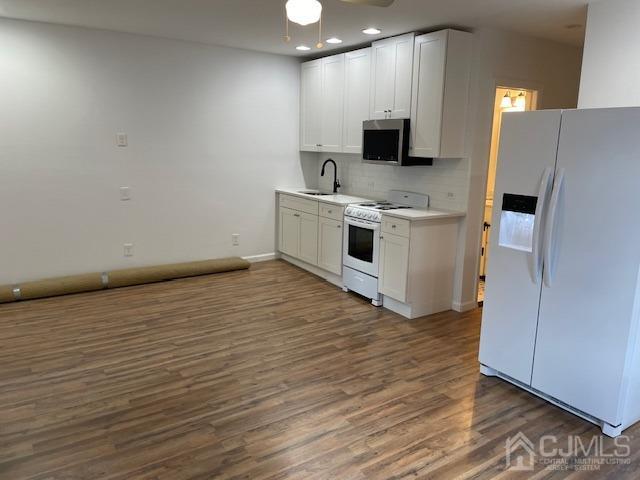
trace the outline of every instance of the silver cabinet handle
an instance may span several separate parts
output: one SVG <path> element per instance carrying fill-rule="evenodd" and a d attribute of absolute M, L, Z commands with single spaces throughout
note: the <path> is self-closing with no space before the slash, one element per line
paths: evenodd
<path fill-rule="evenodd" d="M 332 210 L 328 210 L 328 213 L 331 214 L 332 214 Z"/>
<path fill-rule="evenodd" d="M 395 223 L 394 225 L 393 223 L 392 228 L 395 229 L 396 227 Z"/>
<path fill-rule="evenodd" d="M 294 217 L 300 217 L 300 215 L 296 213 L 295 215 L 294 213 Z"/>
<path fill-rule="evenodd" d="M 341 225 L 337 225 L 337 228 L 340 229 L 343 227 Z"/>

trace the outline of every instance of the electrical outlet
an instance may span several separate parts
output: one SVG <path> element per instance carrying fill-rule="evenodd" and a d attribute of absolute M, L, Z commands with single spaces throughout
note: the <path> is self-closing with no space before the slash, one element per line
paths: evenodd
<path fill-rule="evenodd" d="M 239 246 L 239 234 L 232 234 L 232 245 L 235 246 Z"/>
<path fill-rule="evenodd" d="M 134 246 L 132 243 L 125 243 L 123 247 L 124 247 L 123 252 L 124 250 L 124 256 L 127 257 L 131 257 L 133 256 L 133 252 Z"/>
<path fill-rule="evenodd" d="M 130 187 L 122 186 L 124 187 L 120 187 L 120 197 L 121 201 L 127 201 L 131 199 L 131 194 Z"/>
<path fill-rule="evenodd" d="M 116 136 L 116 145 L 119 147 L 127 147 L 128 145 L 128 137 L 126 133 L 117 133 Z"/>
<path fill-rule="evenodd" d="M 456 198 L 455 197 L 455 193 L 453 192 L 448 192 L 447 194 L 447 198 L 452 199 Z"/>

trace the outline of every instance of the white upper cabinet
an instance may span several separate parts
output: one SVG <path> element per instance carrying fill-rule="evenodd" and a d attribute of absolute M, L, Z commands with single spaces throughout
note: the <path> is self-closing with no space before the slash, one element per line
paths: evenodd
<path fill-rule="evenodd" d="M 410 156 L 436 158 L 459 158 L 465 156 L 465 133 L 467 116 L 472 49 L 472 34 L 449 29 L 418 36 L 411 33 L 374 42 L 371 47 L 303 63 L 301 69 L 301 108 L 300 151 L 362 153 L 362 124 L 366 119 L 411 118 Z"/>
<path fill-rule="evenodd" d="M 301 69 L 301 103 L 300 150 L 307 151 L 342 152 L 343 121 L 344 115 L 344 54 L 342 54 L 303 63 Z"/>
<path fill-rule="evenodd" d="M 322 62 L 320 59 L 301 64 L 301 97 L 300 101 L 301 107 L 300 138 L 300 150 L 305 151 L 319 151 L 321 140 L 321 112 L 322 90 Z"/>
<path fill-rule="evenodd" d="M 345 62 L 345 55 L 341 54 L 321 59 L 322 81 L 321 112 L 321 138 L 319 150 L 325 152 L 341 152 L 342 148 L 344 104 Z"/>
<path fill-rule="evenodd" d="M 415 33 L 407 34 L 378 41 L 372 44 L 371 57 L 371 78 L 370 119 L 399 118 L 409 118 L 411 111 L 411 97 Z"/>
<path fill-rule="evenodd" d="M 369 120 L 371 68 L 371 48 L 345 53 L 344 123 L 343 132 L 343 152 L 352 153 L 362 153 L 363 121 Z"/>
<path fill-rule="evenodd" d="M 413 87 L 412 91 L 410 155 L 415 157 L 438 158 L 457 158 L 465 156 L 465 134 L 472 47 L 471 34 L 453 30 L 444 30 L 416 37 L 413 70 Z"/>

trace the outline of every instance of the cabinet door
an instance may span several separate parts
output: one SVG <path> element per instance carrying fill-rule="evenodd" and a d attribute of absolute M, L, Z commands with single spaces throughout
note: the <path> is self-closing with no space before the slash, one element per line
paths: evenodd
<path fill-rule="evenodd" d="M 343 151 L 349 153 L 362 153 L 363 121 L 369 119 L 370 86 L 371 78 L 371 48 L 366 48 L 361 50 L 345 53 L 345 84 L 344 107 Z"/>
<path fill-rule="evenodd" d="M 396 235 L 385 233 L 381 236 L 380 247 L 380 265 L 379 280 L 381 293 L 402 302 L 406 302 L 409 250 L 409 239 Z"/>
<path fill-rule="evenodd" d="M 414 39 L 415 37 L 413 33 L 397 37 L 394 47 L 395 51 L 394 80 L 393 103 L 390 114 L 390 118 L 409 118 L 411 111 L 412 78 L 413 72 L 414 48 Z"/>
<path fill-rule="evenodd" d="M 321 110 L 322 98 L 322 60 L 316 60 L 309 62 L 303 63 L 301 67 L 301 100 L 300 143 L 300 151 L 318 151 L 321 143 L 321 118 L 322 114 Z"/>
<path fill-rule="evenodd" d="M 300 239 L 300 213 L 290 209 L 282 207 L 280 207 L 279 212 L 280 217 L 279 248 L 281 252 L 294 257 L 298 257 L 299 253 Z"/>
<path fill-rule="evenodd" d="M 395 52 L 395 39 L 388 39 L 373 43 L 371 53 L 371 84 L 370 107 L 370 119 L 383 119 L 388 117 L 388 111 L 393 108 L 394 98 L 396 53 Z"/>
<path fill-rule="evenodd" d="M 372 43 L 371 91 L 370 114 L 370 119 L 393 118 L 409 118 L 411 107 L 411 92 L 413 68 L 414 44 L 415 35 L 411 33 Z"/>
<path fill-rule="evenodd" d="M 413 105 L 411 120 L 411 155 L 430 158 L 439 156 L 440 152 L 441 129 L 442 121 L 447 35 L 446 31 L 419 36 L 415 41 L 414 74 Z"/>
<path fill-rule="evenodd" d="M 321 63 L 322 69 L 322 89 L 321 112 L 321 132 L 320 151 L 327 152 L 342 152 L 343 118 L 344 120 L 344 64 L 345 54 L 339 54 L 334 56 L 323 58 Z"/>
<path fill-rule="evenodd" d="M 338 275 L 342 274 L 342 268 L 343 222 L 336 220 L 320 217 L 318 227 L 318 266 L 322 268 Z"/>
<path fill-rule="evenodd" d="M 317 265 L 318 261 L 318 216 L 306 213 L 298 212 L 299 216 L 299 245 L 298 258 L 313 265 Z"/>

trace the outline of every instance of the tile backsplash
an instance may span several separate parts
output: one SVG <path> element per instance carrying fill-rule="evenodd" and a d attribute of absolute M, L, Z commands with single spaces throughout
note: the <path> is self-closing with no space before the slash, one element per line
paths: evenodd
<path fill-rule="evenodd" d="M 402 167 L 362 163 L 360 155 L 354 154 L 321 154 L 318 172 L 323 161 L 330 157 L 338 164 L 338 177 L 342 186 L 339 192 L 374 199 L 385 199 L 389 190 L 395 189 L 429 194 L 432 208 L 466 211 L 469 179 L 469 162 L 468 158 L 458 159 L 434 159 L 434 165 L 425 167 Z M 319 177 L 318 183 L 319 189 L 328 191 L 332 190 L 333 172 L 333 166 L 328 166 L 324 177 Z"/>

